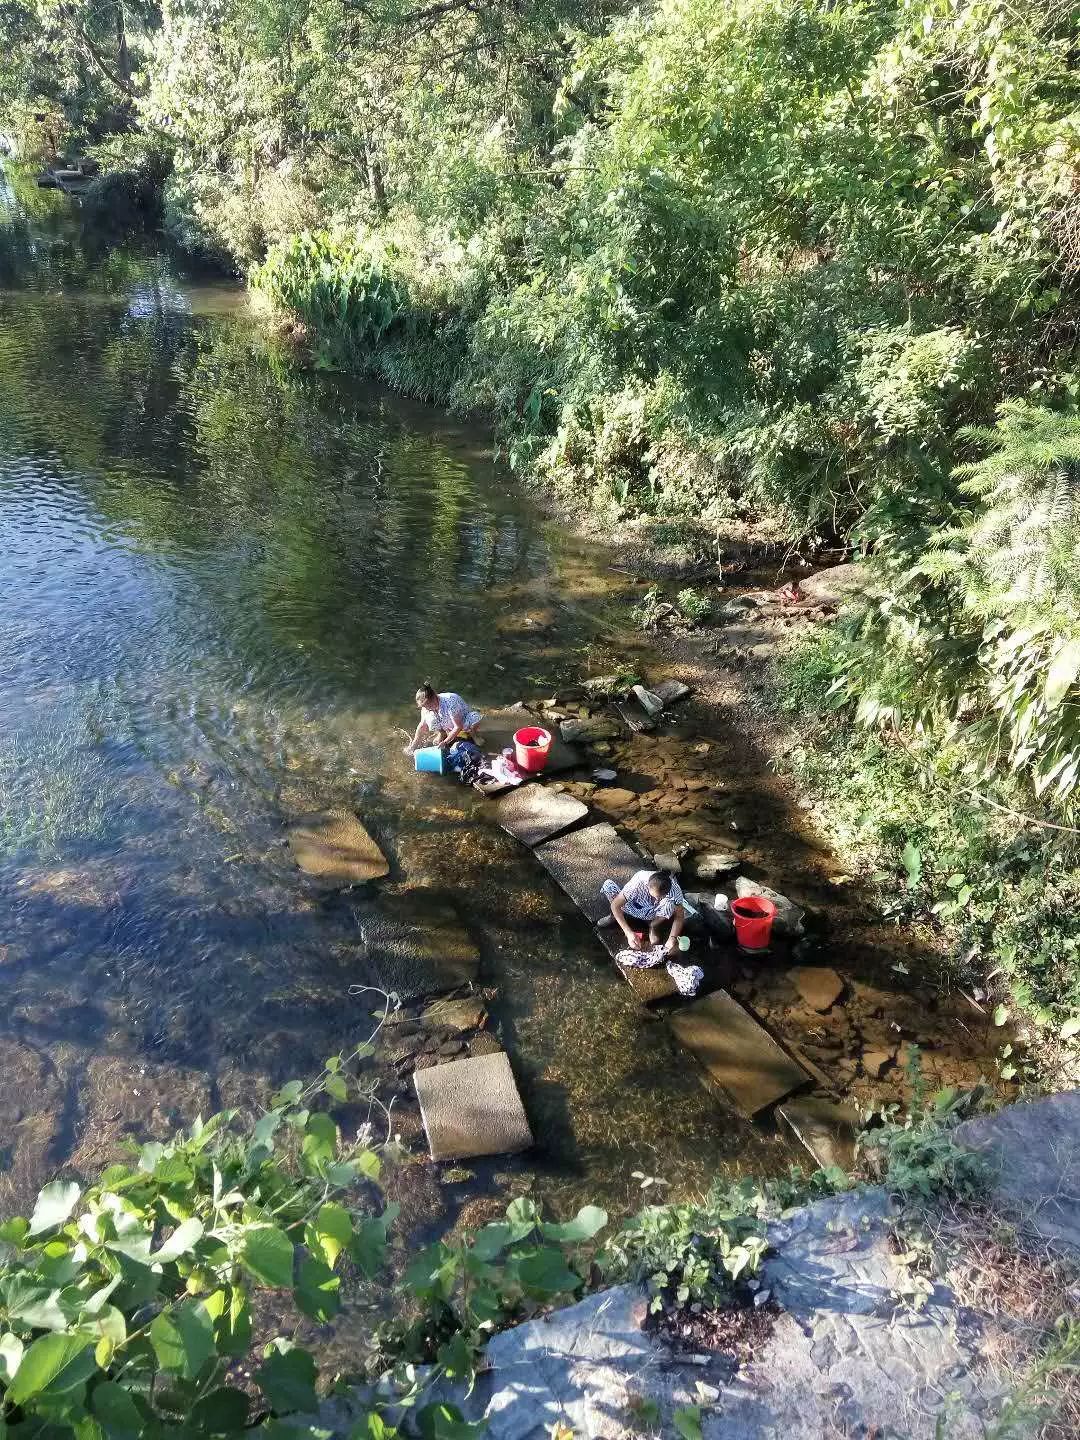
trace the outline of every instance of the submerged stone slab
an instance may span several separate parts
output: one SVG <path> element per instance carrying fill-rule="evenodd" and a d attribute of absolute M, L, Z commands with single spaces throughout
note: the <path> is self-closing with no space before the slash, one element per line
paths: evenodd
<path fill-rule="evenodd" d="M 805 1096 L 792 1099 L 777 1107 L 777 1115 L 791 1130 L 812 1156 L 819 1167 L 824 1169 L 835 1165 L 849 1172 L 854 1164 L 856 1138 L 859 1130 L 859 1116 L 855 1108 L 814 1096 Z"/>
<path fill-rule="evenodd" d="M 438 1161 L 520 1151 L 532 1145 L 533 1139 L 507 1056 L 503 1052 L 450 1062 L 416 1072 L 414 1081 L 432 1159 Z"/>
<path fill-rule="evenodd" d="M 476 980 L 481 956 L 453 904 L 442 892 L 420 885 L 409 890 L 381 895 L 377 903 L 355 907 L 361 956 L 368 983 L 407 1000 L 452 989 Z"/>
<path fill-rule="evenodd" d="M 497 817 L 502 828 L 526 845 L 532 847 L 559 834 L 587 815 L 588 806 L 569 795 L 550 790 L 540 785 L 532 784 L 522 786 L 502 799 L 497 806 Z"/>
<path fill-rule="evenodd" d="M 357 884 L 388 875 L 390 867 L 382 851 L 354 814 L 346 810 L 328 810 L 303 816 L 288 829 L 288 842 L 296 862 L 305 872 L 325 881 L 343 885 Z"/>
<path fill-rule="evenodd" d="M 742 1113 L 752 1116 L 803 1086 L 810 1078 L 755 1019 L 726 992 L 720 990 L 673 1013 L 670 1022 L 676 1037 L 696 1058 Z"/>
<path fill-rule="evenodd" d="M 806 966 L 793 968 L 789 973 L 792 981 L 800 995 L 814 1009 L 822 1013 L 827 1012 L 843 993 L 844 982 L 834 969 L 828 967 Z"/>
<path fill-rule="evenodd" d="M 593 923 L 610 912 L 610 905 L 599 889 L 605 879 L 611 878 L 621 887 L 636 872 L 647 867 L 646 862 L 621 838 L 610 824 L 602 822 L 536 846 L 534 853 L 548 872 Z"/>
<path fill-rule="evenodd" d="M 527 711 L 506 709 L 486 712 L 479 728 L 485 751 L 490 753 L 513 747 L 513 735 L 519 729 L 532 726 L 539 726 L 547 730 L 553 737 L 544 774 L 552 774 L 571 769 L 583 763 L 583 757 L 580 751 L 563 740 L 558 733 L 558 727 Z"/>
<path fill-rule="evenodd" d="M 652 687 L 652 692 L 661 699 L 665 706 L 672 704 L 688 696 L 691 692 L 690 687 L 681 682 L 674 680 L 666 680 Z"/>

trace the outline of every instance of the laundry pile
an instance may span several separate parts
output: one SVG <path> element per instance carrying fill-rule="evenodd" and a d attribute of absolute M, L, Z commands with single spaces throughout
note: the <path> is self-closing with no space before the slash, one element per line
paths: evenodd
<path fill-rule="evenodd" d="M 697 966 L 680 964 L 666 958 L 665 947 L 661 944 L 641 950 L 627 948 L 617 953 L 615 962 L 627 969 L 642 969 L 655 968 L 666 962 L 666 968 L 681 996 L 692 997 L 696 995 L 704 976 L 703 970 Z"/>
<path fill-rule="evenodd" d="M 461 739 L 452 744 L 446 755 L 446 768 L 456 774 L 461 784 L 474 785 L 478 788 L 514 786 L 520 784 L 525 777 L 515 761 L 513 750 L 508 748 L 493 756 L 486 756 L 471 739 Z"/>

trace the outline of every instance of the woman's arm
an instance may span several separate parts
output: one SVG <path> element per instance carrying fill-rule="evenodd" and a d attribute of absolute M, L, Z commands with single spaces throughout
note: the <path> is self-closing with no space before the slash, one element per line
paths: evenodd
<path fill-rule="evenodd" d="M 640 936 L 627 923 L 624 914 L 626 899 L 620 892 L 610 902 L 610 908 L 615 919 L 624 933 L 631 948 L 640 948 Z"/>
<path fill-rule="evenodd" d="M 665 953 L 671 954 L 677 947 L 678 938 L 683 929 L 685 921 L 685 911 L 683 906 L 680 904 L 675 906 L 673 913 L 671 927 L 668 939 L 665 943 Z"/>
<path fill-rule="evenodd" d="M 427 721 L 422 718 L 417 726 L 412 738 L 404 748 L 404 753 L 409 754 L 413 753 L 419 742 L 421 734 L 424 730 L 428 728 Z"/>
<path fill-rule="evenodd" d="M 440 741 L 440 744 L 445 747 L 453 743 L 463 732 L 463 728 L 460 722 L 453 721 L 449 730 L 443 733 L 443 737 Z"/>

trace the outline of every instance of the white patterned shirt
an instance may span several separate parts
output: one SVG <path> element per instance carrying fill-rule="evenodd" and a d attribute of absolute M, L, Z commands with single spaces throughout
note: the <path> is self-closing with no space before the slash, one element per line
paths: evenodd
<path fill-rule="evenodd" d="M 671 919 L 676 907 L 682 905 L 684 900 L 683 893 L 677 880 L 672 876 L 670 890 L 666 896 L 658 899 L 648 890 L 648 882 L 658 872 L 643 870 L 634 874 L 623 887 L 621 893 L 625 901 L 624 912 L 633 918 L 649 921 Z"/>
<path fill-rule="evenodd" d="M 429 730 L 449 733 L 458 723 L 464 731 L 478 724 L 482 717 L 479 711 L 471 709 L 460 695 L 454 692 L 445 692 L 438 695 L 438 708 L 426 707 L 421 712 Z"/>

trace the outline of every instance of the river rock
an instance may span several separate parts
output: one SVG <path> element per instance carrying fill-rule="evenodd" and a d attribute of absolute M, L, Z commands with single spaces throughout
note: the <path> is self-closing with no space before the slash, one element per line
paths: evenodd
<path fill-rule="evenodd" d="M 844 982 L 834 969 L 826 967 L 799 967 L 790 971 L 790 977 L 800 994 L 815 1011 L 826 1012 L 838 1000 L 844 989 Z"/>
<path fill-rule="evenodd" d="M 693 872 L 698 879 L 705 880 L 715 880 L 733 873 L 740 868 L 742 861 L 738 855 L 716 851 L 709 851 L 694 857 L 692 864 Z"/>
<path fill-rule="evenodd" d="M 675 703 L 691 694 L 691 688 L 682 682 L 675 680 L 666 680 L 652 687 L 652 693 L 659 697 L 665 706 Z"/>
<path fill-rule="evenodd" d="M 599 783 L 607 784 L 613 781 L 617 778 L 617 773 L 614 769 L 606 768 L 599 768 L 592 771 L 593 779 Z"/>
<path fill-rule="evenodd" d="M 560 723 L 559 729 L 562 740 L 568 743 L 602 741 L 613 739 L 621 733 L 617 722 L 605 716 L 573 718 Z"/>
<path fill-rule="evenodd" d="M 848 563 L 824 570 L 800 582 L 800 589 L 807 599 L 817 604 L 836 605 L 859 596 L 866 591 L 869 583 L 869 568 L 863 563 Z"/>
<path fill-rule="evenodd" d="M 804 912 L 785 896 L 768 887 L 740 876 L 736 881 L 737 897 L 761 896 L 772 901 L 777 908 L 777 912 L 774 922 L 774 929 L 777 934 L 789 938 L 799 938 L 803 932 Z"/>
<path fill-rule="evenodd" d="M 390 867 L 382 851 L 354 814 L 346 810 L 328 810 L 303 816 L 289 828 L 288 836 L 289 846 L 298 865 L 307 873 L 325 882 L 348 886 L 387 876 Z"/>
<path fill-rule="evenodd" d="M 676 875 L 681 873 L 681 864 L 678 856 L 673 852 L 658 852 L 653 857 L 654 864 L 658 870 L 665 870 Z"/>
<path fill-rule="evenodd" d="M 602 810 L 613 813 L 618 813 L 628 810 L 637 804 L 639 798 L 634 792 L 618 787 L 610 787 L 599 790 L 594 797 L 594 804 Z"/>
<path fill-rule="evenodd" d="M 476 998 L 448 999 L 435 1000 L 423 1010 L 421 1018 L 425 1026 L 432 1028 L 443 1028 L 460 1033 L 479 1028 L 483 1025 L 488 1015 L 483 1002 Z"/>
<path fill-rule="evenodd" d="M 881 1049 L 879 1050 L 866 1050 L 861 1057 L 861 1063 L 866 1074 L 871 1078 L 878 1078 L 894 1058 L 896 1051 Z"/>
<path fill-rule="evenodd" d="M 625 690 L 625 685 L 621 677 L 617 675 L 604 675 L 591 678 L 583 682 L 581 689 L 590 696 L 596 698 L 605 698 Z"/>

